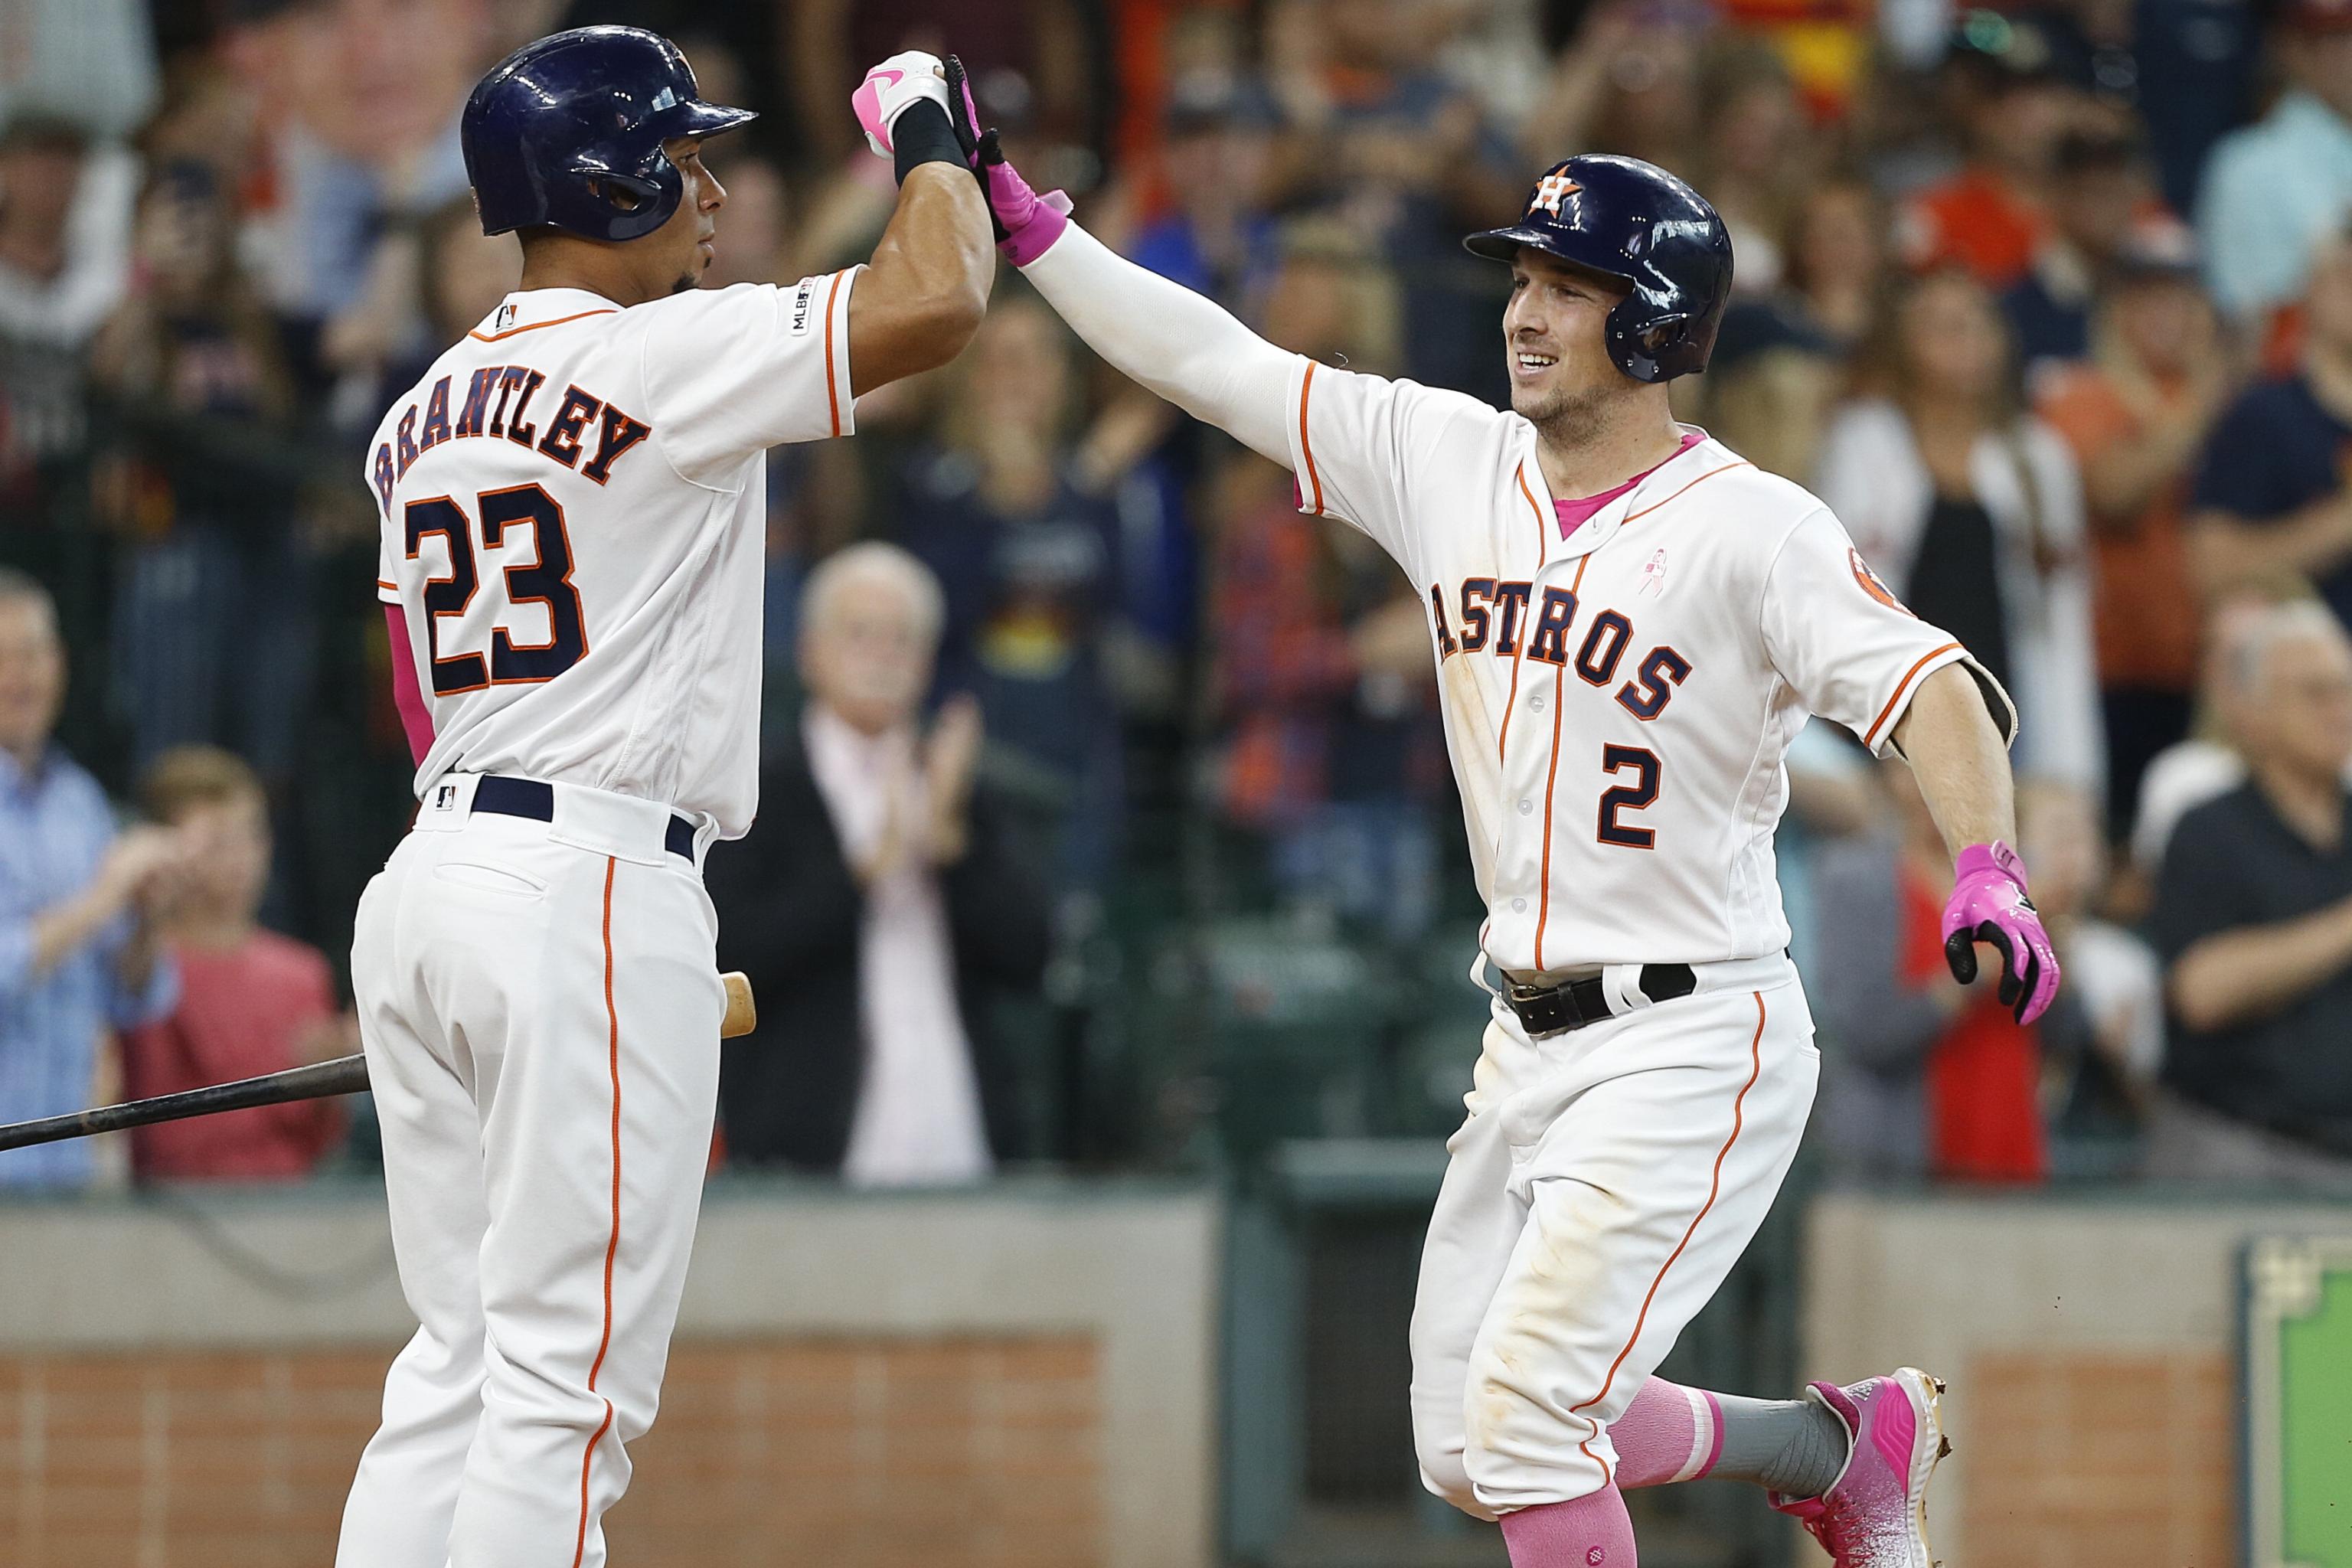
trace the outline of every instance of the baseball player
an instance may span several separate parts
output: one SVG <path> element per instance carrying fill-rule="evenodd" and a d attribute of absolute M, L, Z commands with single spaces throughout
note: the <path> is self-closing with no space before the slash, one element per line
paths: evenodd
<path fill-rule="evenodd" d="M 521 235 L 522 283 L 384 415 L 366 469 L 382 514 L 381 578 L 399 701 L 417 762 L 418 817 L 360 903 L 352 970 L 369 1071 L 382 1122 L 393 1237 L 418 1331 L 396 1360 L 345 1510 L 337 1563 L 346 1568 L 585 1568 L 606 1561 L 600 1519 L 628 1482 L 626 1443 L 650 1426 L 690 1248 L 713 1121 L 723 1000 L 700 865 L 710 842 L 746 831 L 756 802 L 766 447 L 849 434 L 860 395 L 951 359 L 978 326 L 994 268 L 988 216 L 951 126 L 939 60 L 901 55 L 871 73 L 853 100 L 870 137 L 897 161 L 899 202 L 869 266 L 780 286 L 697 289 L 721 237 L 725 195 L 702 146 L 754 116 L 699 100 L 692 69 L 671 42 L 631 27 L 589 27 L 539 39 L 493 68 L 464 109 L 463 149 L 485 233 Z"/>
<path fill-rule="evenodd" d="M 1038 197 L 983 138 L 981 172 L 1010 258 L 1096 351 L 1125 374 L 1293 471 L 1302 510 L 1360 528 L 1391 553 L 1425 598 L 1448 742 L 1487 919 L 1476 971 L 1496 999 L 1426 1245 L 1412 1333 L 1413 1422 L 1424 1484 L 1465 1510 L 1500 1521 L 1517 1568 L 1633 1568 L 1634 1544 L 1620 1489 L 1712 1475 L 1759 1482 L 1850 1568 L 1929 1568 L 1924 1493 L 1941 1452 L 1934 1380 L 1912 1369 L 1776 1403 L 1685 1389 L 1649 1375 L 1754 1236 L 1797 1151 L 1819 1064 L 1774 876 L 1773 829 L 1788 795 L 1782 752 L 1814 712 L 1912 763 L 1958 868 L 1944 922 L 1954 975 L 1973 980 L 1976 940 L 2000 952 L 2000 994 L 2028 1021 L 2048 1005 L 2059 975 L 2013 850 L 2009 698 L 1950 637 L 1908 614 L 1874 577 L 1819 500 L 1672 418 L 1664 383 L 1705 367 L 1731 279 L 1729 238 L 1709 205 L 1669 174 L 1630 158 L 1576 156 L 1542 174 L 1518 223 L 1467 241 L 1512 269 L 1503 325 L 1512 408 L 1316 363 L 1267 344 L 1213 303 L 1120 258 L 1068 220 L 1066 200 Z"/>

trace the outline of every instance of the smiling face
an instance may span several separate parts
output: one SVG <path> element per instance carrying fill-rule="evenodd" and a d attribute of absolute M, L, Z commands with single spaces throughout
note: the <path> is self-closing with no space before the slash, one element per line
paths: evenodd
<path fill-rule="evenodd" d="M 1513 410 L 1539 426 L 1587 424 L 1601 403 L 1633 393 L 1640 385 L 1619 370 L 1607 351 L 1603 328 L 1610 311 L 1629 291 L 1624 284 L 1571 266 L 1533 247 L 1522 247 L 1512 267 L 1512 294 L 1503 320 Z"/>

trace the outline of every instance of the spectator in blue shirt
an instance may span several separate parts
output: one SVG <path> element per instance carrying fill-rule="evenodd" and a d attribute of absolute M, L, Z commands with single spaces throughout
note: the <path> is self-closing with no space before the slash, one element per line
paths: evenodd
<path fill-rule="evenodd" d="M 2147 212 L 2153 191 L 2140 141 L 2134 136 L 2075 132 L 2059 142 L 2054 162 L 2050 231 L 2038 247 L 2028 276 L 2004 292 L 2002 300 L 2031 387 L 2057 364 L 2089 357 L 2095 299 L 2112 273 L 2117 256 L 2137 232 L 2165 220 Z"/>
<path fill-rule="evenodd" d="M 63 1114 L 91 1103 L 105 1033 L 161 1017 L 176 1001 L 176 976 L 157 945 L 151 917 L 169 895 L 183 855 L 178 838 L 160 828 L 138 826 L 117 833 L 108 801 L 93 779 L 50 742 L 65 685 L 65 659 L 50 597 L 37 579 L 0 567 L 0 1122 Z M 72 1187 L 87 1183 L 93 1171 L 90 1144 L 76 1141 L 0 1153 L 0 1187 Z"/>
<path fill-rule="evenodd" d="M 2210 433 L 2192 495 L 2189 534 L 2192 567 L 2210 592 L 2240 578 L 2291 573 L 2312 580 L 2341 619 L 2352 626 L 2352 483 L 2347 483 L 2347 453 L 2352 453 L 2352 237 L 2338 234 L 2321 245 L 2309 280 L 2301 365 L 2291 374 L 2257 383 L 2229 407 Z"/>
<path fill-rule="evenodd" d="M 2352 0 L 2290 0 L 2274 41 L 2290 86 L 2262 121 L 2221 139 L 2209 156 L 2197 214 L 2210 289 L 2224 314 L 2259 327 L 2269 312 L 2294 300 L 2302 290 L 2315 243 L 2352 214 Z"/>
<path fill-rule="evenodd" d="M 941 694 L 969 692 L 980 700 L 990 739 L 990 767 L 1027 781 L 1032 799 L 1054 804 L 1062 891 L 1098 889 L 1109 877 L 1120 832 L 1125 784 L 1113 660 L 1142 653 L 1126 612 L 1120 508 L 1080 470 L 1070 429 L 1078 385 L 1070 341 L 1058 321 L 1034 297 L 1000 300 L 956 370 L 961 390 L 946 401 L 940 444 L 905 465 L 898 510 L 901 543 L 937 575 L 947 596 L 937 679 Z"/>
<path fill-rule="evenodd" d="M 1170 211 L 1139 229 L 1128 249 L 1137 263 L 1237 310 L 1245 310 L 1278 261 L 1276 225 L 1265 208 L 1276 114 L 1271 100 L 1254 86 L 1222 71 L 1194 71 L 1177 80 L 1171 92 L 1161 164 L 1173 204 Z"/>

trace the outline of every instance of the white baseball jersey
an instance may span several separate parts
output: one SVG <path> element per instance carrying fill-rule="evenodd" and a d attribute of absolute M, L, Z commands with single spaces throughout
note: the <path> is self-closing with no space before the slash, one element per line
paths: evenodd
<path fill-rule="evenodd" d="M 756 805 L 761 649 L 766 447 L 848 434 L 852 426 L 847 321 L 854 270 L 779 286 L 688 291 L 626 309 L 582 289 L 519 291 L 438 360 L 385 416 L 372 445 L 367 474 L 382 511 L 379 595 L 402 606 L 434 735 L 415 780 L 419 798 L 445 772 L 497 773 L 577 784 L 667 804 L 735 837 L 748 829 Z"/>
<path fill-rule="evenodd" d="M 693 857 L 668 832 L 676 811 L 730 837 L 748 828 L 756 801 L 766 447 L 847 433 L 851 421 L 847 323 L 854 273 L 687 293 L 625 309 L 579 289 L 518 292 L 437 362 L 382 422 L 368 468 L 383 516 L 379 591 L 400 608 L 432 731 L 416 780 L 424 809 L 359 902 L 352 962 L 355 1007 L 380 1111 L 392 1231 L 404 1292 L 421 1325 L 387 1375 L 383 1423 L 361 1460 L 344 1517 L 338 1568 L 440 1568 L 445 1563 L 604 1563 L 601 1518 L 629 1481 L 626 1445 L 650 1426 L 686 1270 L 715 1111 L 722 996 L 715 967 L 716 920 Z M 482 774 L 548 780 L 548 819 L 475 810 Z"/>
<path fill-rule="evenodd" d="M 1431 616 L 1447 740 L 1488 920 L 1484 949 L 1502 969 L 1538 973 L 1599 964 L 1744 960 L 1778 952 L 1790 940 L 1775 874 L 1773 831 L 1788 797 L 1783 752 L 1811 713 L 1841 721 L 1881 755 L 1919 682 L 1943 665 L 1969 660 L 2009 733 L 2015 724 L 2007 697 L 1952 637 L 1906 611 L 1869 571 L 1835 517 L 1803 488 L 1759 470 L 1710 438 L 1685 447 L 1564 537 L 1538 461 L 1533 425 L 1468 397 L 1300 361 L 1290 374 L 1292 460 L 1304 511 L 1344 519 L 1386 547 L 1422 591 Z"/>

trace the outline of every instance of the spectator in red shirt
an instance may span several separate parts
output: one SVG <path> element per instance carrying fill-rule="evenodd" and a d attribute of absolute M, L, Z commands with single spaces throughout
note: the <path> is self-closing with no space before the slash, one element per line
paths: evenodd
<path fill-rule="evenodd" d="M 187 746 L 160 756 L 142 785 L 143 803 L 153 820 L 183 831 L 195 845 L 184 894 L 164 932 L 183 975 L 180 1002 L 173 1013 L 124 1035 L 123 1074 L 128 1097 L 143 1098 L 288 1068 L 357 1049 L 355 1020 L 338 1011 L 329 963 L 317 949 L 259 927 L 255 917 L 268 879 L 271 850 L 265 796 L 256 773 L 237 757 L 216 748 Z M 296 1180 L 307 1176 L 341 1134 L 341 1118 L 334 1100 L 313 1100 L 157 1125 L 132 1133 L 133 1172 L 142 1182 Z"/>
<path fill-rule="evenodd" d="M 2056 74 L 2050 45 L 2037 26 L 1973 12 L 1948 59 L 1946 83 L 1954 115 L 1966 141 L 1965 162 L 1958 172 L 1914 195 L 1902 213 L 1898 237 L 1906 261 L 1922 272 L 1956 262 L 1994 290 L 2006 289 L 2024 279 L 2049 228 L 2047 187 L 2058 142 L 2074 118 L 2074 97 Z"/>
<path fill-rule="evenodd" d="M 2091 1043 L 2082 997 L 2072 989 L 2033 1025 L 2020 1026 L 1990 992 L 1967 990 L 1951 982 L 1942 956 L 1939 915 L 1951 859 L 1907 768 L 1889 767 L 1879 773 L 1890 805 L 1884 830 L 1829 847 L 1815 869 L 1816 942 L 1833 961 L 1820 966 L 1815 1011 L 1824 1037 L 1822 1108 L 1863 1134 L 1832 1152 L 1847 1175 L 2030 1184 L 2046 1180 L 2052 1165 L 2041 1098 L 2044 1062 L 2076 1060 Z M 2036 900 L 2053 920 L 2071 911 L 2079 889 L 2055 858 L 2034 888 Z"/>

